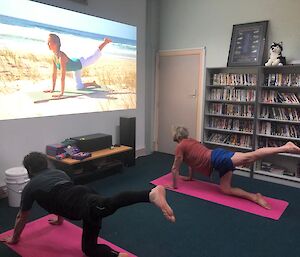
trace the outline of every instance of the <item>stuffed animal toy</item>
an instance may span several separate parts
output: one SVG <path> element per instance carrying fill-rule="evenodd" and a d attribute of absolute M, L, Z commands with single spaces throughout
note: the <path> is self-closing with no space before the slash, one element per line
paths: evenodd
<path fill-rule="evenodd" d="M 273 42 L 270 48 L 270 56 L 268 62 L 265 63 L 265 66 L 281 66 L 286 64 L 286 58 L 282 56 L 283 47 L 282 46 L 282 42 L 278 43 Z"/>

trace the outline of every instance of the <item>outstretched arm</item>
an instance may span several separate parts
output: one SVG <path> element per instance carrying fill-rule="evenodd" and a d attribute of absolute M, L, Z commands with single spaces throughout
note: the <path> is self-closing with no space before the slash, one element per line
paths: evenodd
<path fill-rule="evenodd" d="M 69 59 L 62 51 L 61 54 L 60 58 L 61 72 L 61 90 L 60 94 L 51 95 L 54 97 L 59 97 L 63 96 L 65 88 L 65 82 L 66 70 L 66 66 Z"/>
<path fill-rule="evenodd" d="M 53 60 L 52 63 L 52 89 L 43 91 L 46 93 L 52 93 L 55 89 L 56 82 L 57 76 L 57 68 L 55 63 L 54 62 Z"/>
<path fill-rule="evenodd" d="M 173 185 L 172 185 L 174 189 L 178 188 L 177 182 L 179 175 L 180 167 L 182 163 L 183 159 L 182 156 L 175 156 L 175 157 L 172 168 L 173 181 Z"/>
<path fill-rule="evenodd" d="M 29 211 L 19 211 L 19 212 L 17 215 L 15 224 L 14 231 L 13 235 L 6 238 L 0 239 L 0 240 L 9 244 L 14 244 L 18 243 L 19 240 L 22 232 L 26 224 L 28 216 L 29 216 Z"/>

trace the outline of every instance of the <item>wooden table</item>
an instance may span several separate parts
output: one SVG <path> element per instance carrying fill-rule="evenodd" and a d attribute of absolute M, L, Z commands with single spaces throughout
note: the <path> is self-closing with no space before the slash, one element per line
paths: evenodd
<path fill-rule="evenodd" d="M 66 158 L 59 160 L 58 161 L 55 157 L 47 155 L 48 158 L 52 160 L 54 160 L 67 165 L 73 165 L 98 159 L 118 154 L 125 152 L 131 151 L 134 149 L 131 147 L 122 145 L 118 147 L 108 148 L 96 151 L 91 152 L 92 156 L 82 160 L 77 160 L 70 158 Z"/>
<path fill-rule="evenodd" d="M 135 157 L 133 153 L 134 149 L 131 147 L 120 145 L 122 146 L 109 148 L 91 152 L 92 156 L 82 160 L 77 160 L 70 158 L 66 158 L 59 160 L 52 156 L 46 155 L 53 163 L 56 168 L 67 172 L 76 184 L 83 184 L 103 177 L 112 175 L 116 172 L 120 172 L 123 166 L 129 166 L 134 165 L 134 161 L 131 159 Z"/>

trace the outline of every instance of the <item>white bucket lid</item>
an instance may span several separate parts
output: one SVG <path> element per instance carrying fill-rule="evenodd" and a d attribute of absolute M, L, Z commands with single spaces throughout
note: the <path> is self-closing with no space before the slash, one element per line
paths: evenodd
<path fill-rule="evenodd" d="M 28 175 L 27 170 L 23 167 L 13 167 L 15 168 L 11 168 L 5 171 L 5 175 L 7 176 L 14 177 L 18 177 Z"/>

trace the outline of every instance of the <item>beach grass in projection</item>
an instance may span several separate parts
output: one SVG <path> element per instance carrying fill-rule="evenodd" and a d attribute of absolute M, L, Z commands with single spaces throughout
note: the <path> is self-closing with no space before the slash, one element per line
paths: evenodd
<path fill-rule="evenodd" d="M 136 27 L 129 25 L 48 5 L 26 0 L 0 1 L 0 120 L 27 118 L 68 114 L 107 111 L 136 108 Z M 55 92 L 51 93 L 43 92 L 52 89 L 53 52 L 48 49 L 48 37 L 50 33 L 58 35 L 61 42 L 61 50 L 70 58 L 77 58 L 86 57 L 94 53 L 105 38 L 110 38 L 112 42 L 104 47 L 100 59 L 95 63 L 81 70 L 81 79 L 86 87 L 77 91 L 75 79 L 72 71 L 66 72 L 65 85 L 65 94 L 61 97 L 53 97 L 54 94 L 61 91 L 61 73 L 58 69 Z"/>

